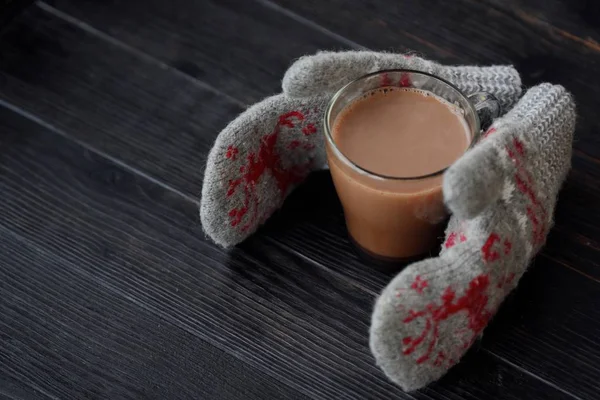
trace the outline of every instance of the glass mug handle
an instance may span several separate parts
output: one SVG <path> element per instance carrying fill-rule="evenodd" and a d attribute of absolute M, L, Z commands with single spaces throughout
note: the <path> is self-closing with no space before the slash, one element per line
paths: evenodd
<path fill-rule="evenodd" d="M 499 117 L 502 113 L 502 108 L 500 103 L 494 95 L 486 92 L 477 92 L 467 96 L 467 97 L 471 102 L 479 117 L 480 121 L 481 130 L 486 131 L 492 123 L 495 118 Z"/>

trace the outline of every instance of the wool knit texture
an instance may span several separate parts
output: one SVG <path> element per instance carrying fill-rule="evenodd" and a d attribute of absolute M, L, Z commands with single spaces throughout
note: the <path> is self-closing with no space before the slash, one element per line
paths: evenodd
<path fill-rule="evenodd" d="M 508 293 L 515 288 L 531 259 L 544 243 L 551 225 L 558 192 L 569 170 L 575 121 L 575 104 L 562 86 L 543 84 L 530 89 L 508 114 L 494 122 L 480 143 L 448 169 L 444 176 L 443 191 L 446 204 L 453 214 L 446 233 L 446 239 L 439 257 L 415 263 L 404 269 L 383 291 L 375 304 L 370 331 L 370 346 L 378 364 L 390 379 L 408 391 L 417 389 L 439 378 L 458 361 L 481 333 Z"/>
<path fill-rule="evenodd" d="M 521 93 L 521 83 L 519 73 L 511 66 L 493 66 L 489 67 L 469 66 L 444 66 L 422 58 L 408 54 L 400 54 L 366 51 L 350 51 L 346 52 L 320 52 L 315 55 L 302 57 L 289 68 L 283 79 L 282 86 L 285 93 L 292 97 L 310 97 L 317 93 L 323 93 L 332 94 L 346 84 L 368 73 L 390 69 L 410 69 L 433 74 L 452 83 L 467 95 L 482 91 L 493 94 L 500 102 L 505 111 L 511 108 L 518 99 Z"/>
<path fill-rule="evenodd" d="M 367 73 L 385 69 L 411 69 L 431 73 L 448 80 L 468 95 L 482 90 L 493 94 L 507 110 L 512 107 L 521 94 L 521 82 L 518 72 L 511 66 L 476 67 L 472 66 L 445 66 L 411 55 L 358 51 L 344 52 L 323 52 L 301 58 L 290 67 L 283 80 L 283 93 L 266 99 L 248 108 L 221 132 L 209 154 L 203 184 L 200 214 L 204 231 L 213 241 L 224 247 L 233 246 L 252 234 L 281 205 L 288 194 L 313 170 L 323 168 L 326 164 L 324 136 L 322 122 L 327 103 L 333 93 L 343 85 Z"/>

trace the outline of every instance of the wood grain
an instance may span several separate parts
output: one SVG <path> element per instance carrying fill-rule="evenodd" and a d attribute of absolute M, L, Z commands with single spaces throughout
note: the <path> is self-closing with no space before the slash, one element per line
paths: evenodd
<path fill-rule="evenodd" d="M 0 393 L 12 399 L 47 398 L 58 399 L 107 398 L 113 399 L 138 398 L 186 398 L 263 399 L 267 398 L 304 399 L 303 395 L 201 339 L 196 335 L 158 315 L 144 304 L 131 301 L 137 289 L 134 282 L 129 282 L 130 291 L 117 291 L 89 271 L 91 257 L 101 255 L 94 268 L 105 273 L 110 267 L 127 268 L 126 263 L 108 246 L 99 221 L 85 216 L 88 199 L 92 209 L 102 203 L 108 210 L 113 200 L 97 186 L 91 189 L 86 181 L 118 185 L 119 168 L 113 166 L 94 164 L 85 150 L 49 133 L 13 114 L 1 110 L 2 136 L 0 140 L 0 190 L 3 194 L 0 229 L 0 371 Z M 58 237 L 54 217 L 75 235 L 80 228 L 93 237 L 92 242 L 84 233 L 76 246 L 68 246 L 69 237 Z M 47 161 L 54 164 L 45 173 L 54 183 L 39 185 L 34 181 L 45 177 L 39 174 Z M 34 221 L 26 210 L 37 208 L 45 220 Z M 58 214 L 52 210 L 62 198 L 72 198 Z M 53 247 L 35 240 L 36 235 L 43 235 L 55 243 Z M 15 222 L 20 224 L 19 232 L 10 228 Z M 132 179 L 121 183 L 125 191 Z M 96 228 L 88 231 L 86 223 L 92 223 Z M 53 154 L 56 145 L 65 151 Z M 93 254 L 86 245 L 95 246 Z M 114 219 L 115 215 L 107 215 L 106 220 Z M 131 246 L 126 239 L 121 245 Z M 72 174 L 80 166 L 83 171 Z M 134 257 L 136 248 L 129 251 Z"/>
<path fill-rule="evenodd" d="M 281 91 L 280 83 L 284 72 L 297 57 L 325 49 L 338 49 L 347 47 L 338 41 L 253 1 L 235 0 L 212 0 L 198 1 L 176 0 L 167 2 L 159 0 L 144 1 L 115 1 L 85 0 L 81 1 L 53 0 L 49 4 L 127 44 L 140 50 L 193 77 L 212 84 L 220 90 L 243 102 L 252 103 L 264 97 Z"/>
<path fill-rule="evenodd" d="M 0 99 L 50 123 L 67 134 L 127 163 L 130 167 L 140 171 L 188 195 L 199 195 L 205 157 L 217 134 L 241 109 L 239 105 L 202 86 L 194 85 L 189 81 L 116 46 L 109 44 L 38 8 L 29 10 L 6 31 L 0 43 L 0 52 L 4 55 L 0 60 Z"/>
<path fill-rule="evenodd" d="M 5 106 L 47 127 L 52 133 L 23 122 L 4 110 L 0 121 L 14 121 L 12 135 L 2 132 L 0 150 L 2 193 L 10 193 L 0 208 L 1 223 L 14 259 L 6 269 L 31 261 L 42 271 L 50 268 L 39 254 L 47 254 L 56 277 L 97 285 L 100 303 L 114 296 L 135 315 L 139 307 L 147 321 L 162 320 L 172 328 L 163 336 L 144 336 L 148 321 L 135 330 L 154 344 L 181 331 L 231 357 L 311 397 L 408 398 L 382 376 L 373 363 L 366 342 L 372 298 L 391 277 L 373 270 L 355 256 L 345 236 L 342 212 L 327 173 L 316 174 L 292 195 L 284 207 L 258 234 L 229 254 L 202 239 L 196 207 L 205 155 L 217 132 L 241 109 L 235 91 L 258 97 L 261 85 L 276 85 L 269 64 L 251 64 L 241 78 L 228 69 L 248 55 L 237 47 L 260 48 L 273 34 L 267 27 L 284 21 L 290 39 L 296 37 L 303 47 L 316 45 L 308 24 L 297 17 L 297 26 L 285 15 L 270 23 L 279 14 L 240 8 L 240 2 L 202 3 L 203 21 L 233 19 L 243 26 L 232 61 L 219 61 L 215 48 L 208 46 L 207 76 L 172 61 L 161 45 L 149 42 L 149 30 L 137 36 L 131 6 L 112 2 L 104 12 L 98 2 L 84 1 L 80 18 L 93 23 L 88 10 L 103 12 L 98 27 L 124 41 L 116 43 L 102 33 L 43 7 L 29 10 L 0 38 L 0 96 Z M 486 334 L 482 350 L 474 352 L 444 380 L 417 394 L 415 398 L 523 398 L 527 396 L 545 398 L 590 398 L 596 390 L 594 362 L 600 353 L 592 344 L 596 333 L 595 304 L 584 299 L 598 295 L 594 259 L 596 251 L 598 208 L 596 142 L 580 135 L 580 148 L 557 213 L 557 229 L 550 238 L 551 249 L 546 250 Z M 508 59 L 524 45 L 520 41 L 514 50 L 497 34 L 478 40 L 473 50 L 456 43 L 471 25 L 452 36 L 449 22 L 442 22 L 443 38 L 406 34 L 407 38 L 448 60 Z M 143 20 L 174 41 L 169 42 L 202 66 L 202 47 L 194 47 L 182 32 L 197 34 L 192 13 L 163 10 L 167 17 L 150 15 L 162 10 L 158 1 Z M 384 21 L 361 31 L 363 22 L 352 23 L 355 32 L 346 32 L 352 39 L 390 41 L 399 37 L 377 26 L 392 20 L 401 26 L 397 10 L 373 3 L 369 9 L 352 3 L 339 10 L 340 21 L 350 25 L 348 11 L 364 11 L 365 21 L 376 12 Z M 525 33 L 545 52 L 557 48 L 538 28 L 515 28 L 519 23 L 494 8 L 487 11 L 496 25 Z M 38 366 L 54 386 L 69 369 L 47 370 L 42 361 Z M 41 289 L 28 285 L 24 275 L 14 275 L 13 281 L 34 298 Z M 281 67 L 294 54 L 286 49 L 273 61 Z M 413 17 L 423 6 L 409 4 L 401 18 Z M 168 351 L 179 353 L 189 343 L 183 338 Z M 236 90 L 229 92 L 213 84 L 222 80 Z M 66 294 L 86 296 L 87 292 L 77 286 Z M 99 355 L 90 351 L 81 356 L 97 363 Z M 102 374 L 88 386 L 107 385 Z M 250 33 L 254 23 L 261 27 L 256 41 Z M 29 350 L 22 350 L 17 360 L 28 360 Z M 128 381 L 116 390 L 131 393 Z M 208 76 L 209 85 L 182 72 L 202 78 Z M 467 2 L 458 2 L 458 10 L 467 11 Z M 461 51 L 446 53 L 437 44 Z M 583 50 L 576 46 L 557 57 Z M 167 387 L 188 384 L 172 379 Z M 233 45 L 226 36 L 219 48 Z M 26 380 L 23 390 L 37 390 Z M 328 3 L 313 12 L 327 12 Z M 134 384 L 146 389 L 140 377 Z M 158 375 L 163 365 L 152 365 Z M 103 319 L 114 317 L 104 309 Z M 67 318 L 77 309 L 68 307 Z M 419 28 L 429 35 L 429 25 Z M 201 357 L 202 349 L 189 357 Z M 557 365 L 569 367 L 564 374 Z M 49 324 L 40 316 L 38 324 Z M 154 52 L 149 58 L 142 51 Z"/>
<path fill-rule="evenodd" d="M 305 399 L 302 395 L 189 333 L 154 315 L 141 305 L 134 305 L 122 294 L 115 293 L 92 278 L 72 271 L 78 266 L 46 252 L 29 239 L 12 234 L 1 227 L 0 243 L 3 259 L 0 263 L 0 275 L 3 282 L 0 327 L 2 341 L 0 368 L 3 374 L 24 386 L 35 388 L 55 399 L 108 398 L 117 399 L 212 398 L 235 399 L 244 398 L 259 399 L 270 398 Z M 2 387 L 8 398 L 22 398 L 17 388 Z"/>
<path fill-rule="evenodd" d="M 536 258 L 532 267 L 522 280 L 512 299 L 503 306 L 491 325 L 485 332 L 482 346 L 493 353 L 538 376 L 557 385 L 580 398 L 589 399 L 596 399 L 599 388 L 597 377 L 599 372 L 598 365 L 600 350 L 597 339 L 600 332 L 600 326 L 596 325 L 600 305 L 598 299 L 599 282 L 583 277 L 573 270 L 556 266 L 556 261 L 544 254 Z"/>
<path fill-rule="evenodd" d="M 220 380 L 232 383 L 231 395 L 238 398 L 253 397 L 248 380 L 256 379 L 256 387 L 264 386 L 259 377 L 266 374 L 312 398 L 431 398 L 475 399 L 493 392 L 498 399 L 512 399 L 530 394 L 561 396 L 560 392 L 483 352 L 474 351 L 469 358 L 442 381 L 410 397 L 386 380 L 374 364 L 366 342 L 372 296 L 313 265 L 255 239 L 227 254 L 204 240 L 198 225 L 195 204 L 139 176 L 130 173 L 66 139 L 1 109 L 2 135 L 0 158 L 0 186 L 3 196 L 0 219 L 3 258 L 0 269 L 3 295 L 1 319 L 3 367 L 13 375 L 60 398 L 78 398 L 79 393 L 97 397 L 113 391 L 116 398 L 161 394 L 170 399 L 177 390 L 191 394 L 204 383 L 192 377 L 223 369 L 231 372 Z M 230 356 L 253 368 L 252 374 L 231 369 Z M 210 345 L 229 355 L 210 361 Z M 249 386 L 250 395 L 238 396 L 237 388 Z M 285 388 L 282 392 L 261 398 L 285 398 Z M 202 389 L 220 392 L 219 383 Z"/>
<path fill-rule="evenodd" d="M 9 373 L 2 369 L 3 373 L 0 377 L 0 399 L 5 400 L 25 399 L 38 400 L 47 400 L 54 398 L 50 395 L 44 394 L 41 389 L 32 387 L 31 385 L 20 380 L 9 376 Z"/>
<path fill-rule="evenodd" d="M 33 0 L 3 0 L 0 4 L 0 31 L 2 31 L 9 22 L 24 9 L 30 6 L 33 2 Z"/>
<path fill-rule="evenodd" d="M 498 8 L 529 24 L 536 25 L 545 30 L 550 34 L 564 37 L 576 43 L 584 45 L 592 49 L 600 49 L 598 42 L 600 38 L 600 3 L 594 0 L 576 0 L 572 1 L 562 0 L 486 0 L 488 4 Z"/>

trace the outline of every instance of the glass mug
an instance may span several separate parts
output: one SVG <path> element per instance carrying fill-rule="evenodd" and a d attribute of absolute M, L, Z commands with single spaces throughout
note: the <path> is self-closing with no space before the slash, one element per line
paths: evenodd
<path fill-rule="evenodd" d="M 372 73 L 356 79 L 338 90 L 329 102 L 324 119 L 327 157 L 335 188 L 343 207 L 348 232 L 351 239 L 363 253 L 385 263 L 406 262 L 425 255 L 431 250 L 442 236 L 447 214 L 443 201 L 442 188 L 443 174 L 448 167 L 422 176 L 385 176 L 366 170 L 344 155 L 335 143 L 332 133 L 336 119 L 346 107 L 372 91 L 391 86 L 386 82 L 401 82 L 402 87 L 419 89 L 433 94 L 447 101 L 460 109 L 469 130 L 469 143 L 466 151 L 476 143 L 481 133 L 481 120 L 485 119 L 489 123 L 500 114 L 500 103 L 490 94 L 481 92 L 466 96 L 456 87 L 443 79 L 427 73 L 410 70 L 387 70 Z"/>

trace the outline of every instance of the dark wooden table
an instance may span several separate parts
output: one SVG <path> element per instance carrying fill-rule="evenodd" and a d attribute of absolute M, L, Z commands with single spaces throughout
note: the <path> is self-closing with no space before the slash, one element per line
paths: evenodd
<path fill-rule="evenodd" d="M 597 133 L 600 104 L 600 8 L 595 1 L 571 0 L 376 0 L 368 1 L 318 0 L 55 0 L 36 3 L 4 30 L 0 43 L 0 399 L 549 399 L 600 399 L 600 137 Z M 392 277 L 369 269 L 356 257 L 347 240 L 340 207 L 327 172 L 318 173 L 292 194 L 283 210 L 252 238 L 228 253 L 203 238 L 197 210 L 206 155 L 217 133 L 247 105 L 279 90 L 281 75 L 296 57 L 322 49 L 365 48 L 403 51 L 409 49 L 446 63 L 514 63 L 522 72 L 527 86 L 545 80 L 563 84 L 577 96 L 579 115 L 572 171 L 560 197 L 555 226 L 545 248 L 487 330 L 482 341 L 444 379 L 410 396 L 386 380 L 369 353 L 367 332 L 373 299 Z"/>

